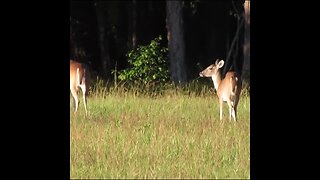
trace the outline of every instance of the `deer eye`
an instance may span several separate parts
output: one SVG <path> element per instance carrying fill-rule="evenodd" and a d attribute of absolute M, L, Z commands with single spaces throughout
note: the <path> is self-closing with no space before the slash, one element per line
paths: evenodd
<path fill-rule="evenodd" d="M 211 68 L 210 66 L 209 70 L 213 70 L 212 66 Z"/>

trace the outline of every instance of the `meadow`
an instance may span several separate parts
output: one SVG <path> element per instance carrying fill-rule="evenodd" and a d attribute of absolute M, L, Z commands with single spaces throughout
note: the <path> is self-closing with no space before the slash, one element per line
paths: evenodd
<path fill-rule="evenodd" d="M 224 104 L 224 117 L 222 121 L 219 120 L 219 110 L 218 99 L 213 89 L 213 85 L 198 85 L 194 83 L 181 88 L 172 85 L 165 88 L 159 89 L 141 86 L 137 88 L 124 85 L 98 84 L 91 89 L 88 104 L 89 113 L 86 117 L 81 99 L 78 113 L 73 113 L 72 101 L 70 96 L 70 179 L 109 178 L 154 178 L 198 178 L 215 179 L 235 178 L 250 179 L 250 96 L 246 89 L 242 92 L 238 107 L 238 122 L 229 121 L 227 105 Z"/>

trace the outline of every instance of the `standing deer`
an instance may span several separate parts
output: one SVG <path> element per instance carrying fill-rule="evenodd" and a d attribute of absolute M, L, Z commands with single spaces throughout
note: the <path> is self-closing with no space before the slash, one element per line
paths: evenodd
<path fill-rule="evenodd" d="M 222 59 L 220 62 L 218 58 L 215 63 L 209 66 L 201 72 L 199 73 L 200 77 L 211 77 L 218 96 L 219 97 L 220 115 L 220 120 L 222 120 L 222 116 L 223 102 L 227 102 L 227 103 L 229 107 L 229 117 L 230 121 L 232 116 L 235 122 L 236 121 L 237 109 L 237 107 L 239 99 L 242 86 L 241 80 L 239 78 L 236 73 L 237 72 L 231 71 L 227 72 L 227 73 L 224 79 L 221 79 L 220 70 L 220 68 L 224 66 L 224 62 Z"/>
<path fill-rule="evenodd" d="M 83 96 L 84 108 L 87 116 L 87 97 L 88 93 L 89 81 L 90 80 L 88 68 L 85 64 L 81 63 L 75 61 L 70 59 L 70 90 L 74 100 L 74 113 L 76 113 L 78 109 L 79 104 L 78 93 L 77 95 L 80 86 Z"/>

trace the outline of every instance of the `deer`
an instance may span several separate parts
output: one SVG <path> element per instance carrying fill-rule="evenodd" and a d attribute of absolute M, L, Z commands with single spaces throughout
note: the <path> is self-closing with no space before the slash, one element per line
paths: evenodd
<path fill-rule="evenodd" d="M 90 78 L 89 69 L 88 71 L 88 66 L 83 63 L 78 62 L 74 60 L 70 59 L 70 90 L 73 97 L 74 107 L 74 113 L 76 113 L 78 109 L 79 103 L 78 92 L 79 88 L 81 89 L 83 97 L 84 106 L 86 115 L 87 115 L 87 102 L 88 90 Z"/>
<path fill-rule="evenodd" d="M 242 84 L 240 78 L 235 71 L 228 71 L 223 79 L 221 77 L 220 70 L 223 66 L 225 61 L 217 59 L 214 64 L 212 64 L 199 73 L 200 78 L 201 77 L 211 77 L 212 80 L 219 100 L 220 120 L 222 120 L 222 116 L 223 104 L 226 101 L 229 107 L 229 119 L 233 118 L 234 122 L 238 121 L 237 120 L 237 106 L 239 101 L 241 89 Z"/>

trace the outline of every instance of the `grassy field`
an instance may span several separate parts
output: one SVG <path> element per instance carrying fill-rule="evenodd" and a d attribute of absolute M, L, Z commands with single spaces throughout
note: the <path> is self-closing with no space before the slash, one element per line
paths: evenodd
<path fill-rule="evenodd" d="M 89 114 L 86 118 L 81 100 L 78 114 L 73 114 L 73 108 L 70 100 L 70 154 L 70 172 L 71 178 L 179 178 L 208 178 L 213 179 L 220 178 L 250 178 L 250 96 L 242 94 L 238 108 L 238 122 L 229 121 L 227 105 L 224 106 L 224 121 L 219 121 L 218 101 L 215 93 L 207 88 L 203 88 L 199 93 L 186 93 L 186 91 L 173 90 L 164 92 L 160 95 L 140 95 L 136 92 L 120 88 L 116 90 L 100 88 L 90 95 L 88 102 Z"/>

